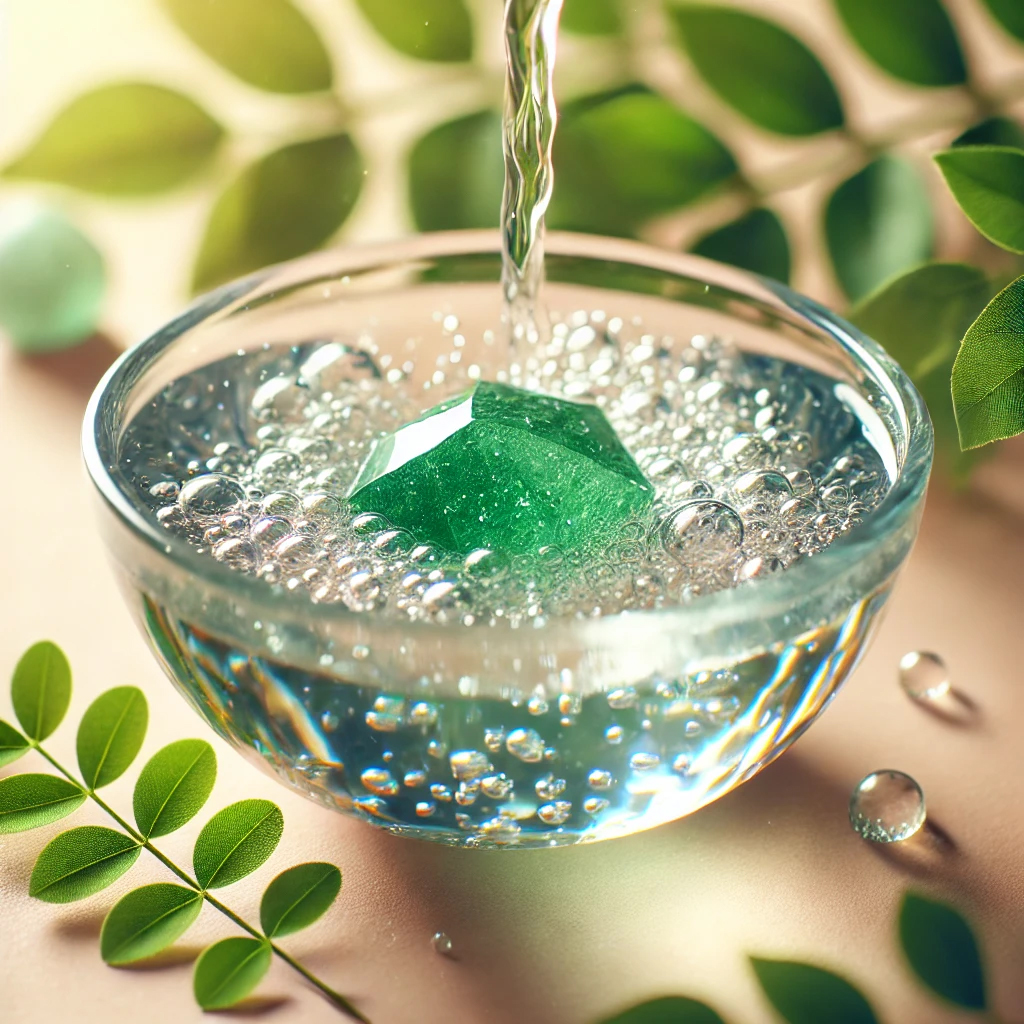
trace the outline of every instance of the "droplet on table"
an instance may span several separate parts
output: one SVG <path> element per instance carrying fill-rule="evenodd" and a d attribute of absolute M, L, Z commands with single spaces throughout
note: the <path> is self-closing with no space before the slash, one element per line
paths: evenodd
<path fill-rule="evenodd" d="M 451 939 L 444 931 L 439 931 L 434 933 L 431 940 L 431 944 L 436 952 L 440 955 L 450 957 L 453 955 L 453 944 Z"/>
<path fill-rule="evenodd" d="M 918 701 L 930 701 L 939 699 L 949 693 L 951 686 L 948 668 L 942 658 L 935 653 L 923 651 L 914 651 L 902 656 L 899 665 L 899 674 L 900 684 L 909 697 Z"/>
<path fill-rule="evenodd" d="M 880 770 L 867 775 L 855 788 L 850 798 L 849 811 L 851 826 L 865 840 L 880 843 L 901 842 L 913 836 L 924 825 L 926 818 L 925 800 L 920 785 L 910 776 L 897 770 Z"/>

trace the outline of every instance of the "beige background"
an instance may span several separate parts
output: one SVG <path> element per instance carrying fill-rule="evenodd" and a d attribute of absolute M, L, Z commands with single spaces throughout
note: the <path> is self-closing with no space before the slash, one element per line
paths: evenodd
<path fill-rule="evenodd" d="M 866 662 L 818 725 L 783 759 L 740 790 L 689 819 L 637 837 L 589 847 L 530 853 L 457 851 L 396 839 L 297 799 L 218 743 L 221 771 L 210 809 L 245 796 L 268 795 L 286 810 L 286 836 L 274 858 L 255 876 L 224 892 L 229 905 L 255 918 L 261 886 L 290 863 L 322 857 L 340 864 L 346 877 L 341 897 L 326 919 L 284 944 L 326 980 L 352 997 L 376 1024 L 591 1023 L 621 1007 L 662 993 L 706 998 L 732 1024 L 765 1024 L 774 1019 L 756 988 L 745 954 L 806 960 L 841 971 L 861 988 L 889 1024 L 941 1024 L 977 1019 L 940 1006 L 913 981 L 897 950 L 894 923 L 900 893 L 912 884 L 962 906 L 980 932 L 993 999 L 1004 1022 L 1024 1019 L 1024 703 L 1017 646 L 1024 581 L 1024 448 L 1009 445 L 965 497 L 933 491 L 919 544 Z M 68 723 L 51 742 L 55 753 L 72 764 L 74 723 L 99 690 L 129 681 L 145 688 L 153 718 L 143 757 L 174 738 L 208 734 L 158 672 L 120 603 L 96 536 L 78 452 L 78 430 L 87 395 L 113 350 L 98 340 L 67 356 L 29 360 L 0 347 L 0 612 L 0 678 L 6 678 L 24 647 L 46 635 L 66 647 L 76 672 L 76 692 Z M 166 1024 L 203 1019 L 190 997 L 190 960 L 205 942 L 234 933 L 231 925 L 208 908 L 177 954 L 152 967 L 114 971 L 98 959 L 99 923 L 116 896 L 134 884 L 167 878 L 146 856 L 114 889 L 67 908 L 43 905 L 25 895 L 31 864 L 55 827 L 0 839 L 0 1022 L 131 1021 Z M 273 104 L 242 93 L 165 31 L 150 0 L 6 0 L 0 70 L 0 155 L 16 151 L 43 117 L 87 81 L 123 73 L 188 80 L 238 117 L 263 125 Z M 187 263 L 212 186 L 208 183 L 149 208 L 77 203 L 76 210 L 117 254 L 108 328 L 120 341 L 138 336 L 180 305 Z M 920 779 L 934 820 L 954 842 L 949 847 L 926 835 L 891 852 L 866 845 L 850 831 L 845 815 L 849 790 L 868 770 L 898 767 Z M 950 725 L 910 702 L 896 685 L 896 661 L 913 647 L 941 651 L 980 715 L 967 725 Z M 242 1018 L 311 1024 L 340 1018 L 287 968 L 276 965 Z M 384 96 L 443 72 L 392 61 L 332 0 L 309 0 L 306 6 L 338 27 L 343 54 L 369 52 L 378 64 L 366 80 Z M 384 170 L 347 231 L 347 237 L 385 237 L 403 230 L 401 181 Z M 845 50 L 837 73 L 863 117 L 901 116 L 918 98 L 897 87 L 878 110 L 879 77 Z M 989 74 L 1020 75 L 1024 66 L 968 2 L 955 5 Z M 374 122 L 381 168 L 439 110 L 403 110 Z M 832 32 L 827 5 L 811 0 L 763 4 L 819 40 Z M 162 844 L 186 863 L 199 820 Z M 827 277 L 813 261 L 800 269 L 804 286 L 828 296 Z M 429 937 L 440 928 L 452 935 L 458 959 L 434 954 Z M 108 790 L 122 812 L 130 808 L 131 773 Z M 947 242 L 970 235 L 950 216 Z M 42 769 L 33 757 L 5 770 Z M 0 716 L 10 716 L 7 694 L 0 690 Z M 104 820 L 84 809 L 75 821 Z M 766 167 L 778 156 L 762 146 Z"/>

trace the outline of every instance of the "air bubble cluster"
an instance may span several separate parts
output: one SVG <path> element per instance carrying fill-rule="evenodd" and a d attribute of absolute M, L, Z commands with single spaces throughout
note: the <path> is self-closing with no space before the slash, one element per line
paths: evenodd
<path fill-rule="evenodd" d="M 515 367 L 505 375 L 512 383 L 599 405 L 657 492 L 649 514 L 625 524 L 618 539 L 603 554 L 543 549 L 513 565 L 499 551 L 480 549 L 462 557 L 422 542 L 377 514 L 353 514 L 345 496 L 376 441 L 467 386 L 475 374 L 459 360 L 467 340 L 443 318 L 451 352 L 428 374 L 411 360 L 399 366 L 369 336 L 238 354 L 195 371 L 169 385 L 133 419 L 123 441 L 121 471 L 140 504 L 162 525 L 214 561 L 309 601 L 404 618 L 480 624 L 543 622 L 552 616 L 591 616 L 674 605 L 726 587 L 752 584 L 820 551 L 877 505 L 890 484 L 881 460 L 831 379 L 796 364 L 741 352 L 725 340 L 698 336 L 685 341 L 643 333 L 642 324 L 582 311 L 555 322 L 550 343 L 526 369 Z M 372 727 L 386 730 L 401 723 L 395 709 L 374 709 Z M 530 712 L 545 715 L 548 709 L 538 697 Z"/>

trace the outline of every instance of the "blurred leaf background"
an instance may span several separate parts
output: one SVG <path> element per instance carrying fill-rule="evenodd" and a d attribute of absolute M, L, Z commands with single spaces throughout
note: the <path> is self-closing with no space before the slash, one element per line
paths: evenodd
<path fill-rule="evenodd" d="M 928 396 L 948 465 L 960 473 L 971 460 L 959 455 L 947 382 L 957 342 L 988 296 L 1021 272 L 1021 258 L 988 242 L 957 208 L 930 156 L 956 142 L 1020 145 L 1024 139 L 1024 31 L 1015 0 L 886 0 L 566 0 L 558 78 L 562 117 L 556 152 L 557 186 L 552 226 L 639 237 L 669 248 L 693 250 L 778 277 L 864 322 L 910 367 Z M 118 344 L 127 345 L 174 313 L 191 294 L 259 266 L 329 244 L 392 238 L 412 231 L 497 225 L 502 171 L 497 117 L 502 89 L 501 3 L 496 0 L 5 0 L 0 60 L 0 221 L 8 201 L 35 196 L 63 209 L 102 252 L 109 280 L 98 323 Z M 971 263 L 987 272 L 985 285 L 969 275 L 948 294 L 939 271 L 902 284 L 901 300 L 872 294 L 883 282 L 930 259 Z M 908 349 L 906 325 L 926 321 L 935 327 L 912 335 Z"/>

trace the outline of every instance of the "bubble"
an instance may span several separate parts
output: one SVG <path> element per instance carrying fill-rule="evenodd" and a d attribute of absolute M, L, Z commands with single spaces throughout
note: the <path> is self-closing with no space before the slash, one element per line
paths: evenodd
<path fill-rule="evenodd" d="M 483 822 L 480 826 L 480 832 L 481 836 L 498 845 L 516 844 L 521 834 L 521 826 L 513 819 L 500 816 Z"/>
<path fill-rule="evenodd" d="M 430 785 L 430 793 L 435 799 L 444 802 L 451 802 L 453 798 L 452 792 L 449 787 L 442 784 L 435 784 Z"/>
<path fill-rule="evenodd" d="M 453 944 L 451 939 L 444 931 L 439 931 L 434 933 L 431 939 L 431 944 L 435 952 L 442 956 L 453 957 Z"/>
<path fill-rule="evenodd" d="M 662 525 L 661 534 L 664 550 L 680 564 L 691 566 L 718 564 L 732 560 L 738 553 L 743 542 L 744 530 L 741 518 L 728 504 L 713 500 L 687 502 L 669 514 Z"/>
<path fill-rule="evenodd" d="M 902 656 L 899 665 L 899 681 L 904 691 L 914 700 L 925 702 L 941 699 L 951 691 L 950 675 L 944 660 L 935 653 L 923 651 L 914 651 Z"/>
<path fill-rule="evenodd" d="M 531 715 L 536 716 L 547 714 L 549 707 L 548 703 L 544 697 L 538 696 L 534 696 L 527 702 L 527 710 Z"/>
<path fill-rule="evenodd" d="M 550 801 L 562 795 L 566 789 L 567 783 L 565 779 L 560 778 L 556 778 L 551 774 L 536 780 L 534 788 L 536 793 L 539 798 L 543 800 Z"/>
<path fill-rule="evenodd" d="M 547 824 L 554 825 L 560 825 L 567 821 L 572 811 L 572 804 L 568 801 L 557 800 L 540 806 L 537 812 L 538 817 Z"/>
<path fill-rule="evenodd" d="M 583 806 L 585 812 L 592 815 L 600 814 L 610 806 L 610 801 L 605 798 L 592 796 L 585 799 Z"/>
<path fill-rule="evenodd" d="M 642 772 L 654 770 L 660 766 L 660 758 L 657 754 L 649 752 L 638 752 L 631 756 L 629 764 L 632 770 L 638 772 Z"/>
<path fill-rule="evenodd" d="M 628 687 L 620 688 L 610 691 L 607 695 L 607 702 L 610 708 L 618 710 L 634 707 L 637 702 L 637 693 L 634 687 L 630 686 Z"/>
<path fill-rule="evenodd" d="M 540 761 L 544 754 L 544 742 L 538 733 L 532 729 L 518 728 L 509 733 L 506 742 L 506 748 L 509 753 L 525 763 L 535 763 Z"/>
<path fill-rule="evenodd" d="M 926 814 L 924 795 L 919 785 L 911 776 L 897 770 L 881 770 L 867 775 L 855 788 L 849 802 L 849 817 L 853 829 L 866 840 L 878 843 L 901 842 L 913 836 L 925 824 Z"/>
<path fill-rule="evenodd" d="M 428 776 L 426 772 L 422 770 L 414 770 L 406 773 L 403 778 L 403 784 L 409 788 L 419 788 L 425 786 L 428 781 Z"/>
<path fill-rule="evenodd" d="M 624 731 L 622 727 L 617 725 L 607 727 L 604 734 L 605 741 L 610 744 L 615 745 L 620 744 L 624 737 Z"/>
<path fill-rule="evenodd" d="M 250 535 L 255 543 L 264 548 L 272 548 L 278 543 L 291 535 L 292 527 L 291 522 L 287 519 L 275 516 L 262 518 L 256 521 L 251 528 Z"/>
<path fill-rule="evenodd" d="M 409 720 L 411 724 L 426 727 L 432 726 L 437 723 L 439 712 L 437 706 L 428 702 L 421 701 L 413 704 L 409 712 Z"/>
<path fill-rule="evenodd" d="M 418 817 L 422 818 L 432 816 L 436 810 L 436 804 L 432 801 L 418 801 L 415 806 L 415 812 Z"/>
<path fill-rule="evenodd" d="M 327 732 L 331 732 L 335 731 L 340 723 L 338 716 L 330 711 L 324 711 L 320 718 L 321 727 Z"/>
<path fill-rule="evenodd" d="M 504 744 L 506 739 L 506 734 L 504 728 L 486 728 L 484 734 L 484 743 L 487 749 L 493 753 L 500 751 Z"/>
<path fill-rule="evenodd" d="M 476 750 L 461 750 L 451 754 L 449 758 L 450 767 L 453 775 L 457 780 L 464 781 L 476 779 L 491 771 L 492 767 L 486 754 Z"/>
<path fill-rule="evenodd" d="M 513 792 L 513 781 L 502 773 L 497 775 L 487 775 L 480 780 L 481 790 L 490 799 L 500 800 L 507 798 Z"/>
<path fill-rule="evenodd" d="M 562 693 L 558 699 L 558 707 L 559 713 L 565 716 L 574 716 L 579 714 L 582 709 L 582 698 L 577 694 Z"/>
<path fill-rule="evenodd" d="M 257 388 L 251 399 L 251 410 L 256 420 L 264 420 L 274 417 L 288 416 L 295 412 L 304 399 L 303 391 L 298 387 L 294 377 L 281 375 L 271 378 Z"/>
<path fill-rule="evenodd" d="M 195 477 L 182 487 L 178 496 L 179 507 L 187 514 L 208 517 L 219 517 L 231 511 L 246 498 L 244 489 L 234 480 L 220 474 L 212 473 Z"/>
<path fill-rule="evenodd" d="M 388 770 L 379 768 L 368 768 L 361 773 L 360 780 L 366 789 L 378 796 L 394 796 L 399 792 L 399 785 Z"/>
<path fill-rule="evenodd" d="M 240 538 L 229 538 L 216 545 L 213 549 L 213 556 L 219 561 L 233 569 L 245 572 L 251 571 L 257 567 L 260 562 L 260 557 L 255 547 L 250 543 Z"/>
<path fill-rule="evenodd" d="M 601 769 L 594 769 L 588 774 L 587 783 L 590 788 L 597 790 L 605 790 L 610 789 L 614 782 L 614 777 L 611 772 Z"/>

